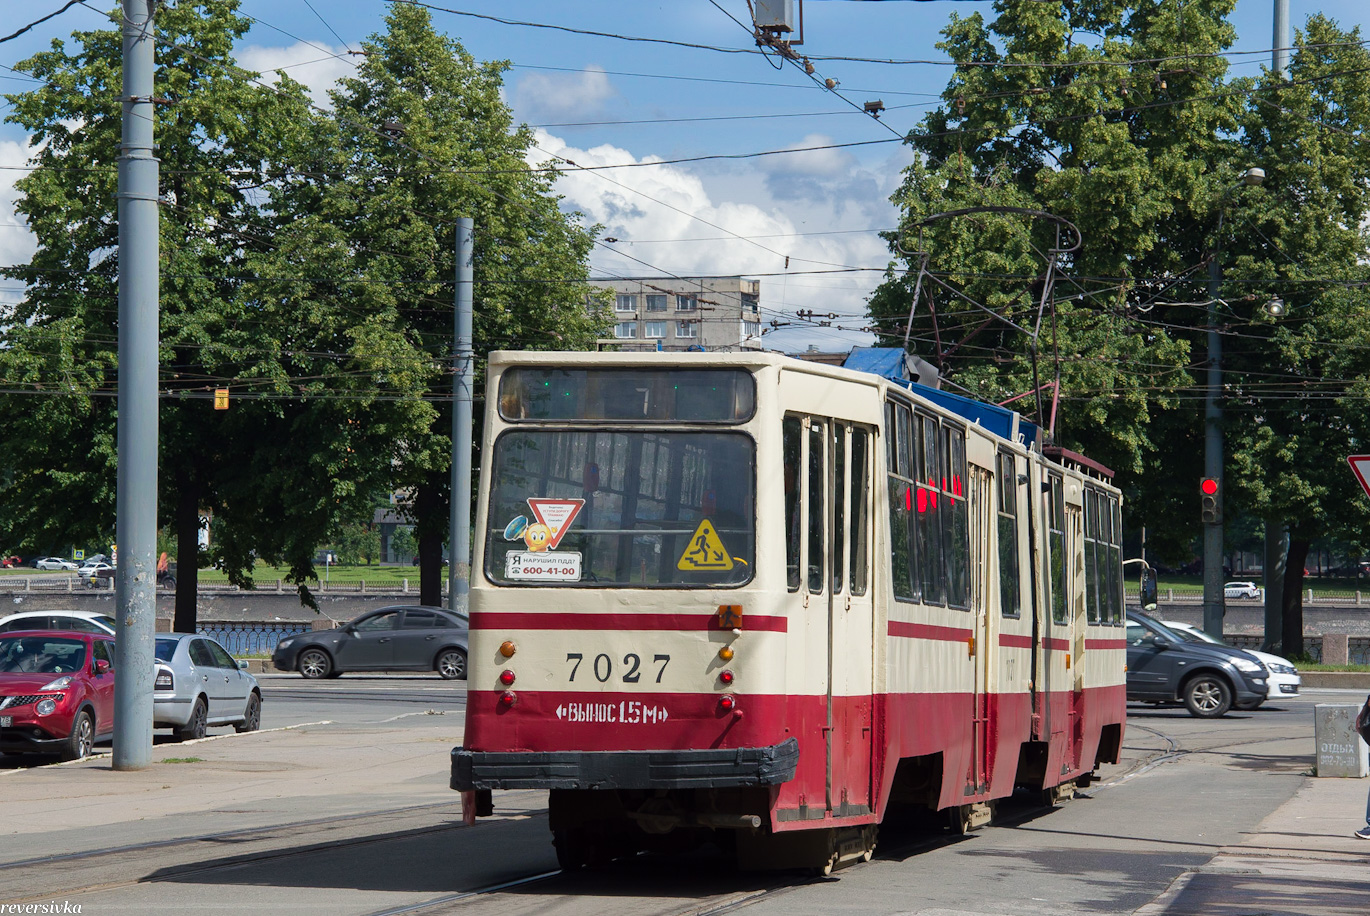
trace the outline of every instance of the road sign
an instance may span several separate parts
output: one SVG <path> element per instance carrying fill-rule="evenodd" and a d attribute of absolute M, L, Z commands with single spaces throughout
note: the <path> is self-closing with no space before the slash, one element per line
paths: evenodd
<path fill-rule="evenodd" d="M 1362 487 L 1366 492 L 1370 496 L 1370 455 L 1352 455 L 1346 458 Z"/>

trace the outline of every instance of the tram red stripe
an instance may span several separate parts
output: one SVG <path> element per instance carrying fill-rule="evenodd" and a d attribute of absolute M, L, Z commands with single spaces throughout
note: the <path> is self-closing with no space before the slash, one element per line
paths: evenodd
<path fill-rule="evenodd" d="M 889 636 L 946 641 L 962 642 L 970 638 L 972 631 L 968 628 L 957 628 L 890 620 L 888 624 L 887 632 Z"/>
<path fill-rule="evenodd" d="M 642 614 L 620 613 L 489 612 L 478 612 L 471 615 L 470 630 L 540 630 L 544 631 L 599 630 L 690 631 L 716 629 L 716 614 Z M 741 630 L 787 632 L 787 618 L 765 615 L 748 615 L 743 613 Z"/>
<path fill-rule="evenodd" d="M 1097 639 L 1086 639 L 1086 648 L 1093 649 L 1126 649 L 1126 639 L 1107 639 L 1099 638 Z"/>
<path fill-rule="evenodd" d="M 1005 634 L 1001 633 L 999 637 L 999 644 L 1004 647 L 1019 648 L 1032 648 L 1032 637 L 1029 635 Z"/>
<path fill-rule="evenodd" d="M 1055 650 L 1064 651 L 1069 649 L 1069 640 L 1060 638 L 1049 638 L 1044 640 L 1045 647 L 1049 650 Z"/>

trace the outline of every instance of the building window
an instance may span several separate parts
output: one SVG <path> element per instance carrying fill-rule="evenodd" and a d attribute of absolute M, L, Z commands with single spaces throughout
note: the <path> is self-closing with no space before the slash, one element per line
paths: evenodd
<path fill-rule="evenodd" d="M 676 338 L 698 338 L 698 326 L 697 322 L 691 321 L 676 321 Z"/>
<path fill-rule="evenodd" d="M 637 298 L 635 294 L 616 294 L 616 301 L 615 310 L 619 312 L 635 312 L 637 308 Z"/>
<path fill-rule="evenodd" d="M 666 327 L 667 323 L 663 321 L 648 321 L 644 323 L 644 337 L 648 339 L 661 339 L 666 337 Z"/>
<path fill-rule="evenodd" d="M 757 294 L 743 292 L 740 296 L 741 307 L 745 311 L 754 311 L 758 309 L 758 298 Z"/>
<path fill-rule="evenodd" d="M 662 312 L 667 311 L 667 296 L 664 294 L 646 294 L 646 309 L 650 312 Z"/>
<path fill-rule="evenodd" d="M 698 298 L 693 296 L 676 295 L 676 311 L 696 311 L 698 308 Z"/>
<path fill-rule="evenodd" d="M 743 338 L 755 338 L 761 335 L 760 321 L 742 321 Z"/>
<path fill-rule="evenodd" d="M 636 322 L 621 322 L 615 325 L 615 337 L 622 339 L 631 339 L 637 337 L 637 326 Z"/>

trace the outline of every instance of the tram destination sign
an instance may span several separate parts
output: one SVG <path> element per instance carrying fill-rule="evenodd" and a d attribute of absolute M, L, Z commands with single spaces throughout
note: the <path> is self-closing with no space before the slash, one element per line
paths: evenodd
<path fill-rule="evenodd" d="M 505 577 L 510 580 L 565 581 L 577 581 L 581 578 L 582 556 L 581 552 L 557 551 L 510 551 L 506 556 L 506 566 Z"/>
<path fill-rule="evenodd" d="M 1347 460 L 1363 489 L 1370 495 L 1370 455 L 1349 455 Z"/>

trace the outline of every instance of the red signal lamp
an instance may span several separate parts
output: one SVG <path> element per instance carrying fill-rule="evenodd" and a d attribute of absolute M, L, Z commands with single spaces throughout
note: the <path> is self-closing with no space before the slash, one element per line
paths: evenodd
<path fill-rule="evenodd" d="M 1211 496 L 1216 494 L 1219 488 L 1218 481 L 1213 478 L 1202 478 L 1200 488 L 1202 494 Z"/>
<path fill-rule="evenodd" d="M 512 670 L 506 669 L 499 674 L 499 679 L 502 684 L 506 686 L 512 685 L 516 679 L 516 675 Z"/>
<path fill-rule="evenodd" d="M 735 698 L 730 695 L 725 695 L 719 698 L 718 706 L 720 710 L 724 712 L 733 711 L 737 704 Z"/>
<path fill-rule="evenodd" d="M 729 669 L 725 669 L 720 672 L 719 677 L 720 681 L 725 685 L 729 685 L 733 683 L 735 676 L 733 672 Z"/>
<path fill-rule="evenodd" d="M 500 707 L 507 708 L 513 707 L 516 704 L 517 700 L 516 694 L 512 691 L 506 691 L 500 695 L 499 702 Z"/>

